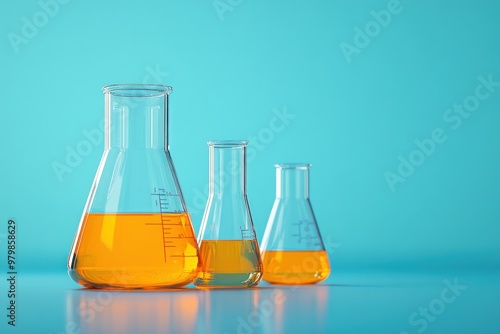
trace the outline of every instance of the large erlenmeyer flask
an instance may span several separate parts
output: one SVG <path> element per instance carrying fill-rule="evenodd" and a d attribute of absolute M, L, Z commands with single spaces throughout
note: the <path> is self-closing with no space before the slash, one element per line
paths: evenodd
<path fill-rule="evenodd" d="M 86 287 L 103 288 L 155 288 L 183 286 L 191 283 L 196 274 L 198 259 L 196 239 L 176 175 L 169 151 L 168 138 L 168 100 L 171 87 L 160 85 L 111 85 L 103 88 L 105 96 L 105 149 L 93 183 L 69 258 L 69 274 L 76 282 Z"/>
<path fill-rule="evenodd" d="M 261 249 L 264 268 L 263 279 L 269 283 L 286 284 L 310 284 L 319 282 L 326 279 L 330 273 L 330 266 L 309 198 L 309 170 L 310 164 L 276 164 L 276 198 L 265 230 Z"/>
<path fill-rule="evenodd" d="M 200 287 L 227 287 L 234 288 L 255 286 L 260 282 L 262 274 L 262 266 L 260 253 L 246 194 L 246 151 L 247 141 L 209 141 L 209 195 L 200 230 L 198 240 L 200 252 L 200 268 L 194 284 Z"/>

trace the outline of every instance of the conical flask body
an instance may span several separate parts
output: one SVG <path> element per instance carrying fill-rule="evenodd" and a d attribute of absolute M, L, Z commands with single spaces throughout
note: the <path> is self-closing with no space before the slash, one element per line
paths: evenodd
<path fill-rule="evenodd" d="M 185 205 L 168 146 L 168 96 L 172 88 L 160 85 L 112 85 L 104 88 L 105 98 L 105 149 L 92 186 L 69 258 L 68 266 L 70 276 L 82 286 L 97 288 L 137 288 L 148 289 L 183 286 L 189 284 L 196 275 L 198 260 L 198 253 L 196 239 L 190 218 Z"/>
<path fill-rule="evenodd" d="M 330 264 L 313 211 L 309 197 L 309 164 L 277 164 L 276 169 L 276 191 L 277 195 L 265 231 L 261 248 L 264 270 L 263 279 L 269 283 L 284 284 L 311 284 L 319 282 L 327 278 L 330 273 Z"/>
<path fill-rule="evenodd" d="M 198 241 L 200 252 L 199 272 L 194 282 L 198 287 L 241 288 L 255 286 L 260 282 L 262 274 L 262 264 L 257 240 L 246 194 L 246 141 L 210 141 L 209 146 L 209 195 L 200 230 Z"/>

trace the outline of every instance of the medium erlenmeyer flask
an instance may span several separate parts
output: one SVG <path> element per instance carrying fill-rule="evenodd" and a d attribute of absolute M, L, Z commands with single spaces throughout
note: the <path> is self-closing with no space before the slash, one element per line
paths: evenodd
<path fill-rule="evenodd" d="M 209 195 L 200 230 L 198 240 L 200 255 L 199 271 L 194 283 L 199 287 L 223 287 L 234 288 L 255 286 L 260 282 L 262 273 L 262 264 L 257 240 L 246 194 L 246 151 L 247 141 L 209 141 Z"/>
<path fill-rule="evenodd" d="M 263 279 L 269 283 L 286 284 L 310 284 L 319 282 L 326 279 L 330 273 L 330 266 L 309 198 L 309 172 L 310 164 L 276 164 L 276 197 L 266 228 L 262 242 L 261 250 L 264 268 Z"/>
<path fill-rule="evenodd" d="M 171 87 L 160 85 L 112 85 L 102 88 L 105 95 L 105 149 L 92 186 L 69 258 L 68 266 L 70 276 L 78 283 L 86 287 L 103 288 L 157 288 L 182 286 L 191 283 L 196 274 L 198 259 L 196 239 L 176 175 L 169 151 L 168 138 L 168 100 Z"/>

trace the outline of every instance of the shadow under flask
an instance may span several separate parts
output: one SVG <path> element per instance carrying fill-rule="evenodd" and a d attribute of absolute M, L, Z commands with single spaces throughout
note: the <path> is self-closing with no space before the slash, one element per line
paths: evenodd
<path fill-rule="evenodd" d="M 196 274 L 198 262 L 198 252 L 195 235 L 175 172 L 168 145 L 168 100 L 171 87 L 162 85 L 111 85 L 103 88 L 105 99 L 105 127 L 104 152 L 93 183 L 68 260 L 69 276 L 84 287 L 97 288 L 151 289 L 183 286 L 191 283 Z"/>
<path fill-rule="evenodd" d="M 309 172 L 310 164 L 276 164 L 276 197 L 266 228 L 262 242 L 261 249 L 264 269 L 263 280 L 277 284 L 313 284 L 324 280 L 330 275 L 330 266 L 327 253 L 324 246 L 309 198 Z"/>
<path fill-rule="evenodd" d="M 246 192 L 246 151 L 247 141 L 209 141 L 209 194 L 198 238 L 200 257 L 199 270 L 194 283 L 197 287 L 242 288 L 255 286 L 260 282 L 262 274 L 262 265 L 259 248 L 249 207 Z"/>

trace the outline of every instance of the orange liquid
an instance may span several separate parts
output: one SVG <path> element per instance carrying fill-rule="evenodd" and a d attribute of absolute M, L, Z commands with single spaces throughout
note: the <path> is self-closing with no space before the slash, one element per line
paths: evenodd
<path fill-rule="evenodd" d="M 277 251 L 264 251 L 262 257 L 263 257 L 264 269 L 263 279 L 269 283 L 284 284 L 313 284 L 324 280 L 330 275 L 330 267 L 328 259 L 327 252 L 323 250 L 319 251 L 297 251 L 279 250 Z"/>
<path fill-rule="evenodd" d="M 200 247 L 200 266 L 198 274 L 194 284 L 200 287 L 227 287 L 231 288 L 242 287 L 250 287 L 256 285 L 260 282 L 262 274 L 262 264 L 260 256 L 258 244 L 256 240 L 202 240 Z"/>
<path fill-rule="evenodd" d="M 196 275 L 198 262 L 197 246 L 191 222 L 187 213 L 149 214 L 107 214 L 91 213 L 85 215 L 78 236 L 69 259 L 69 274 L 78 283 L 87 287 L 108 288 L 155 288 L 183 286 L 191 283 Z"/>

